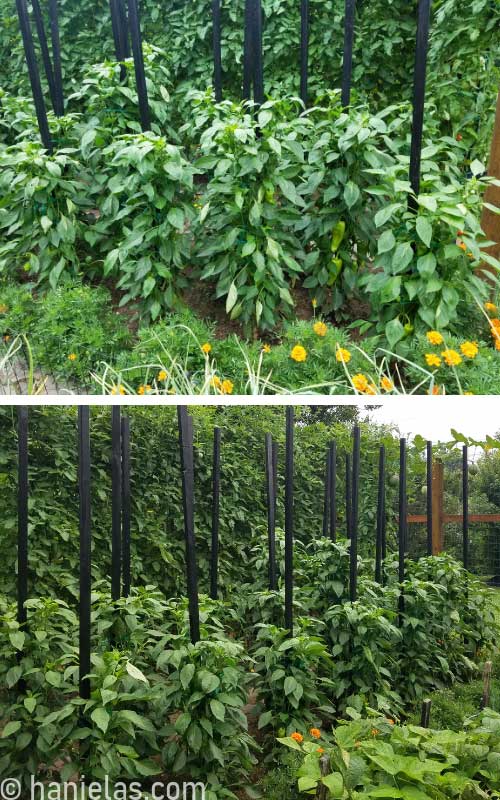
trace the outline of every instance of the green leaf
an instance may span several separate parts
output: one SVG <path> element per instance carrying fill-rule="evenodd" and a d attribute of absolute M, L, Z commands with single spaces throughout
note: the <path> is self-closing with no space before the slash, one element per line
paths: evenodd
<path fill-rule="evenodd" d="M 187 712 L 183 712 L 177 719 L 175 723 L 175 729 L 180 735 L 184 735 L 192 721 L 191 715 Z"/>
<path fill-rule="evenodd" d="M 195 671 L 195 666 L 192 664 L 186 664 L 182 669 L 180 673 L 180 679 L 182 687 L 185 689 L 188 687 L 194 675 Z"/>
<path fill-rule="evenodd" d="M 258 728 L 259 730 L 268 725 L 271 721 L 273 717 L 273 712 L 271 711 L 267 711 L 260 715 L 258 723 Z"/>
<path fill-rule="evenodd" d="M 61 686 L 62 677 L 61 673 L 49 670 L 45 675 L 45 679 L 47 683 L 48 683 L 52 686 L 57 688 Z"/>
<path fill-rule="evenodd" d="M 286 697 L 287 696 L 293 693 L 295 690 L 297 686 L 297 682 L 295 678 L 291 676 L 288 676 L 285 680 L 284 685 L 284 689 Z"/>
<path fill-rule="evenodd" d="M 36 698 L 32 697 L 26 697 L 23 702 L 25 707 L 29 713 L 33 713 L 36 707 L 37 703 L 37 702 Z"/>
<path fill-rule="evenodd" d="M 149 682 L 145 675 L 136 667 L 132 663 L 128 661 L 126 665 L 126 670 L 129 675 L 133 678 L 146 684 L 149 685 Z"/>
<path fill-rule="evenodd" d="M 167 215 L 167 219 L 170 224 L 175 228 L 180 231 L 184 230 L 185 221 L 184 212 L 179 208 L 171 208 Z"/>
<path fill-rule="evenodd" d="M 228 315 L 236 303 L 238 299 L 238 291 L 236 286 L 233 281 L 230 286 L 226 300 L 226 312 Z"/>
<path fill-rule="evenodd" d="M 428 247 L 430 247 L 432 239 L 433 229 L 431 224 L 427 218 L 423 216 L 418 216 L 416 222 L 416 230 L 418 235 L 424 244 Z"/>
<path fill-rule="evenodd" d="M 21 728 L 21 721 L 10 721 L 3 729 L 1 738 L 7 738 L 18 732 Z"/>
<path fill-rule="evenodd" d="M 91 714 L 91 718 L 102 732 L 106 733 L 110 721 L 110 717 L 107 711 L 102 707 L 97 707 Z"/>
<path fill-rule="evenodd" d="M 429 278 L 434 272 L 436 268 L 437 264 L 436 258 L 431 252 L 425 255 L 418 258 L 417 263 L 417 270 L 423 278 Z"/>
<path fill-rule="evenodd" d="M 404 337 L 405 333 L 404 327 L 400 321 L 398 317 L 397 317 L 392 320 L 386 324 L 385 329 L 385 333 L 387 337 L 389 343 L 391 347 L 395 347 L 393 346 Z"/>
<path fill-rule="evenodd" d="M 223 704 L 219 701 L 213 698 L 210 702 L 210 708 L 214 716 L 220 721 L 224 721 L 225 717 L 225 708 Z"/>
<path fill-rule="evenodd" d="M 287 738 L 276 738 L 279 743 L 284 745 L 290 748 L 298 751 L 302 753 L 302 749 L 299 744 L 299 743 L 290 737 L 285 737 Z"/>
<path fill-rule="evenodd" d="M 40 223 L 42 228 L 45 234 L 51 228 L 53 223 L 51 219 L 50 218 L 46 216 L 42 216 L 40 219 Z"/>
<path fill-rule="evenodd" d="M 11 643 L 16 650 L 20 651 L 23 649 L 25 641 L 25 635 L 22 631 L 17 631 L 17 632 L 9 634 L 9 638 Z"/>
<path fill-rule="evenodd" d="M 348 181 L 344 189 L 343 195 L 347 206 L 350 209 L 356 204 L 359 199 L 361 194 L 359 188 L 356 184 L 351 181 Z"/>
<path fill-rule="evenodd" d="M 396 241 L 392 230 L 387 230 L 382 233 L 378 241 L 378 254 L 380 255 L 393 249 L 396 243 Z"/>
<path fill-rule="evenodd" d="M 342 798 L 344 793 L 344 787 L 342 775 L 338 772 L 334 772 L 330 774 L 325 776 L 321 780 L 324 785 L 329 789 L 330 794 L 332 798 Z"/>

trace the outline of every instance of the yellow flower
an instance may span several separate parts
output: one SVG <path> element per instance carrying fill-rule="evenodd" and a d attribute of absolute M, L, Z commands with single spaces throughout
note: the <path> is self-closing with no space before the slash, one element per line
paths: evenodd
<path fill-rule="evenodd" d="M 222 384 L 221 389 L 223 394 L 232 394 L 234 388 L 234 384 L 229 380 L 227 379 L 222 382 Z"/>
<path fill-rule="evenodd" d="M 497 311 L 497 307 L 494 303 L 490 302 L 486 302 L 484 305 L 485 310 L 489 312 L 495 313 Z"/>
<path fill-rule="evenodd" d="M 317 300 L 318 299 L 314 298 L 312 300 L 312 305 L 314 309 L 317 307 Z"/>
<path fill-rule="evenodd" d="M 347 350 L 339 347 L 337 350 L 336 354 L 336 358 L 337 362 L 347 364 L 351 359 L 351 353 Z"/>
<path fill-rule="evenodd" d="M 211 352 L 212 348 L 212 347 L 209 343 L 205 343 L 201 346 L 201 350 L 207 355 Z"/>
<path fill-rule="evenodd" d="M 271 352 L 271 346 L 268 344 L 264 344 L 262 348 L 263 353 L 267 354 Z"/>
<path fill-rule="evenodd" d="M 377 391 L 375 385 L 372 383 L 371 385 L 370 383 L 365 391 L 365 394 L 370 395 L 376 395 L 377 393 Z"/>
<path fill-rule="evenodd" d="M 441 364 L 441 359 L 436 355 L 432 353 L 426 353 L 425 355 L 425 359 L 429 367 L 439 367 Z"/>
<path fill-rule="evenodd" d="M 300 743 L 303 741 L 303 736 L 299 732 L 295 732 L 293 733 L 292 733 L 290 738 L 291 738 L 297 742 Z"/>
<path fill-rule="evenodd" d="M 474 394 L 473 392 L 469 391 L 465 392 L 464 391 L 464 396 L 473 396 Z"/>
<path fill-rule="evenodd" d="M 162 382 L 166 380 L 168 376 L 167 372 L 165 370 L 161 370 L 158 374 L 157 379 L 158 381 Z"/>
<path fill-rule="evenodd" d="M 352 381 L 354 387 L 357 391 L 362 392 L 366 392 L 369 385 L 368 380 L 365 375 L 360 373 L 353 376 Z"/>
<path fill-rule="evenodd" d="M 11 336 L 7 334 L 6 333 L 3 337 L 3 341 L 6 342 L 8 342 L 11 338 Z"/>
<path fill-rule="evenodd" d="M 317 336 L 323 337 L 326 336 L 327 332 L 327 326 L 324 322 L 318 321 L 314 324 L 313 329 Z"/>
<path fill-rule="evenodd" d="M 126 395 L 126 391 L 124 386 L 120 385 L 119 388 L 119 394 L 122 395 Z"/>
<path fill-rule="evenodd" d="M 497 336 L 495 339 L 495 349 L 499 351 L 500 351 L 500 337 Z"/>
<path fill-rule="evenodd" d="M 436 396 L 438 395 L 442 395 L 443 393 L 442 389 L 438 385 L 434 385 L 432 389 L 427 391 L 427 394 Z"/>
<path fill-rule="evenodd" d="M 77 359 L 77 355 L 74 353 L 70 353 L 68 356 L 68 360 L 73 361 L 75 361 Z"/>
<path fill-rule="evenodd" d="M 442 335 L 437 331 L 431 331 L 427 332 L 426 337 L 430 344 L 434 345 L 438 345 L 442 344 L 444 340 Z"/>
<path fill-rule="evenodd" d="M 394 387 L 394 385 L 392 381 L 387 377 L 383 376 L 380 383 L 382 389 L 387 392 L 391 391 Z"/>
<path fill-rule="evenodd" d="M 478 355 L 479 349 L 475 342 L 466 341 L 462 344 L 460 348 L 463 355 L 469 359 L 473 359 Z"/>
<path fill-rule="evenodd" d="M 140 385 L 138 388 L 138 392 L 137 390 L 138 395 L 144 395 L 145 393 L 145 387 L 144 385 Z"/>
<path fill-rule="evenodd" d="M 490 325 L 494 327 L 492 328 L 500 329 L 500 319 L 496 318 L 492 318 L 494 319 L 490 319 Z"/>
<path fill-rule="evenodd" d="M 121 394 L 119 395 L 123 395 L 127 394 L 125 389 L 122 385 L 117 385 L 119 386 L 113 386 L 111 390 L 111 394 L 114 395 Z"/>
<path fill-rule="evenodd" d="M 448 366 L 458 366 L 462 362 L 462 358 L 456 350 L 451 349 L 447 349 L 441 353 L 441 354 L 445 361 Z"/>
<path fill-rule="evenodd" d="M 297 345 L 291 350 L 290 356 L 294 361 L 299 362 L 305 362 L 307 358 L 307 352 L 302 345 Z"/>
<path fill-rule="evenodd" d="M 220 389 L 222 385 L 222 381 L 221 380 L 218 376 L 214 376 L 212 379 L 211 383 L 214 388 L 219 389 Z"/>
<path fill-rule="evenodd" d="M 463 242 L 462 242 L 458 245 L 461 250 L 465 252 L 466 250 L 467 252 L 467 245 Z"/>

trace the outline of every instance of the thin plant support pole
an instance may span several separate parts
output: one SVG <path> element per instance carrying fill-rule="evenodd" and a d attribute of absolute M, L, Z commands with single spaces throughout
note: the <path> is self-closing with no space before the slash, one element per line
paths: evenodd
<path fill-rule="evenodd" d="M 272 448 L 272 460 L 273 478 L 274 500 L 274 508 L 275 520 L 277 513 L 277 506 L 278 484 L 278 446 L 277 442 L 273 441 Z"/>
<path fill-rule="evenodd" d="M 274 592 L 277 588 L 276 565 L 275 526 L 276 499 L 275 492 L 274 453 L 274 445 L 272 439 L 272 434 L 266 434 L 265 447 L 266 482 L 267 504 L 268 530 L 269 582 L 269 589 Z"/>
<path fill-rule="evenodd" d="M 402 615 L 405 609 L 404 598 L 405 564 L 405 558 L 407 542 L 407 485 L 406 470 L 407 466 L 406 443 L 406 439 L 402 438 L 400 441 L 400 459 L 399 492 L 399 513 L 398 534 L 399 556 L 399 570 L 398 575 L 400 587 L 399 602 L 399 624 L 402 625 Z"/>
<path fill-rule="evenodd" d="M 143 131 L 149 131 L 151 127 L 150 113 L 147 88 L 145 74 L 141 34 L 138 7 L 137 0 L 128 0 L 128 8 L 129 24 L 131 36 L 137 90 L 141 125 Z"/>
<path fill-rule="evenodd" d="M 330 507 L 331 499 L 330 501 L 331 481 L 331 457 L 330 448 L 328 447 L 326 452 L 325 465 L 324 494 L 323 522 L 322 531 L 323 538 L 328 536 L 330 519 Z"/>
<path fill-rule="evenodd" d="M 254 51 L 253 62 L 254 103 L 258 106 L 264 104 L 264 86 L 263 63 L 263 45 L 262 22 L 262 9 L 261 0 L 253 0 L 253 36 L 252 38 Z"/>
<path fill-rule="evenodd" d="M 289 632 L 289 636 L 293 635 L 293 550 L 294 528 L 294 412 L 293 406 L 286 406 L 286 445 L 285 468 L 285 627 Z"/>
<path fill-rule="evenodd" d="M 64 115 L 64 98 L 61 59 L 60 38 L 58 12 L 58 4 L 57 0 L 49 0 L 49 16 L 51 35 L 53 62 L 53 76 L 55 96 L 54 98 L 55 102 L 54 110 L 56 115 L 60 117 Z"/>
<path fill-rule="evenodd" d="M 337 455 L 336 448 L 336 442 L 332 441 L 330 444 L 330 486 L 329 533 L 331 541 L 336 542 L 336 523 L 337 509 L 336 486 L 336 459 Z"/>
<path fill-rule="evenodd" d="M 190 629 L 191 642 L 195 644 L 200 638 L 199 600 L 198 599 L 198 576 L 196 552 L 196 543 L 194 525 L 194 474 L 193 451 L 193 432 L 192 425 L 185 406 L 179 406 L 177 410 L 178 416 L 180 452 L 181 456 L 182 484 L 186 553 L 186 566 Z"/>
<path fill-rule="evenodd" d="M 350 552 L 350 598 L 351 602 L 357 601 L 357 587 L 358 567 L 357 563 L 358 547 L 358 525 L 359 503 L 359 487 L 360 465 L 360 430 L 359 426 L 355 426 L 353 433 L 353 449 L 352 472 L 352 500 L 351 523 Z"/>
<path fill-rule="evenodd" d="M 349 541 L 351 537 L 352 498 L 352 479 L 351 456 L 348 452 L 345 456 L 345 505 L 346 527 L 346 537 Z"/>
<path fill-rule="evenodd" d="M 347 108 L 350 104 L 351 94 L 354 35 L 355 16 L 356 10 L 356 0 L 345 0 L 344 44 L 341 96 L 342 105 Z"/>
<path fill-rule="evenodd" d="M 252 11 L 252 6 L 253 0 L 245 0 L 244 27 L 244 43 L 243 66 L 243 99 L 249 102 L 251 98 L 253 71 L 253 34 Z"/>
<path fill-rule="evenodd" d="M 130 479 L 130 419 L 124 416 L 121 421 L 121 444 L 122 466 L 121 470 L 122 488 L 122 512 L 121 523 L 122 527 L 121 531 L 122 535 L 122 555 L 123 569 L 122 582 L 123 586 L 122 591 L 124 597 L 130 596 L 131 582 L 131 502 Z"/>
<path fill-rule="evenodd" d="M 26 602 L 28 598 L 28 500 L 29 496 L 28 473 L 28 407 L 18 407 L 18 414 L 18 536 L 17 559 L 17 620 L 20 626 L 25 626 L 27 619 Z"/>
<path fill-rule="evenodd" d="M 88 407 L 78 407 L 79 471 L 79 520 L 80 542 L 80 593 L 79 616 L 79 689 L 80 697 L 86 700 L 90 699 L 91 689 L 89 675 L 91 671 L 91 522 L 90 489 L 90 416 Z"/>
<path fill-rule="evenodd" d="M 47 114 L 40 81 L 40 76 L 36 59 L 26 0 L 16 0 L 16 6 L 18 14 L 31 87 L 33 96 L 36 114 L 42 143 L 45 149 L 51 154 L 53 146 L 47 119 Z"/>
<path fill-rule="evenodd" d="M 211 548 L 210 595 L 213 600 L 218 599 L 218 570 L 219 548 L 220 495 L 221 443 L 221 428 L 214 428 L 213 452 L 212 489 L 212 515 Z"/>
<path fill-rule="evenodd" d="M 57 94 L 52 64 L 45 28 L 42 11 L 40 5 L 39 0 L 32 0 L 33 15 L 38 36 L 41 53 L 52 105 L 55 114 L 57 114 Z"/>
<path fill-rule="evenodd" d="M 121 595 L 122 551 L 122 493 L 121 434 L 121 423 L 120 406 L 112 405 L 111 432 L 112 443 L 111 466 L 112 490 L 112 532 L 111 577 L 111 594 L 113 602 L 119 600 Z"/>
<path fill-rule="evenodd" d="M 377 518 L 376 541 L 376 553 L 375 580 L 382 585 L 383 577 L 383 564 L 382 551 L 385 510 L 385 446 L 381 445 L 379 451 L 378 491 L 377 502 Z"/>
<path fill-rule="evenodd" d="M 418 207 L 416 200 L 420 191 L 420 177 L 423 125 L 425 100 L 427 59 L 429 40 L 431 0 L 419 0 L 418 13 L 413 98 L 413 113 L 410 160 L 409 178 L 412 190 L 415 196 L 410 198 L 410 209 L 416 211 Z"/>
<path fill-rule="evenodd" d="M 427 441 L 426 446 L 426 484 L 427 488 L 426 501 L 427 531 L 427 555 L 430 556 L 433 554 L 433 474 L 433 446 L 431 441 Z"/>
<path fill-rule="evenodd" d="M 421 714 L 420 726 L 424 728 L 429 728 L 430 721 L 430 717 L 432 701 L 430 699 L 426 699 L 422 701 Z"/>
<path fill-rule="evenodd" d="M 115 49 L 115 57 L 119 63 L 122 59 L 121 36 L 121 32 L 119 15 L 118 4 L 118 0 L 110 0 L 110 12 L 114 45 Z"/>
<path fill-rule="evenodd" d="M 466 570 L 469 570 L 469 482 L 468 459 L 468 446 L 464 444 L 462 454 L 462 498 L 463 508 L 462 512 L 463 516 L 463 565 Z"/>
<path fill-rule="evenodd" d="M 306 108 L 308 105 L 308 79 L 309 57 L 309 0 L 301 0 L 301 41 L 300 64 L 301 75 L 300 86 L 300 96 Z"/>
<path fill-rule="evenodd" d="M 129 30 L 125 0 L 117 0 L 117 7 L 119 24 L 120 46 L 121 55 L 120 60 L 124 60 L 130 57 Z"/>
<path fill-rule="evenodd" d="M 213 39 L 213 50 L 214 72 L 213 78 L 215 101 L 218 103 L 222 102 L 222 63 L 221 40 L 221 9 L 220 0 L 212 0 Z"/>

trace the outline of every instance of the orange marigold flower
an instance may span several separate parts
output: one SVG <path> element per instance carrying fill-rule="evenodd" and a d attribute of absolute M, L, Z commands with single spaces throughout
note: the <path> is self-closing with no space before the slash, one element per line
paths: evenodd
<path fill-rule="evenodd" d="M 166 380 L 168 376 L 167 372 L 165 370 L 161 370 L 158 374 L 157 379 L 158 381 L 162 382 Z"/>
<path fill-rule="evenodd" d="M 381 732 L 378 729 L 374 728 L 371 730 L 371 734 L 372 736 L 376 736 Z"/>
<path fill-rule="evenodd" d="M 383 376 L 380 382 L 380 385 L 383 390 L 387 392 L 392 391 L 394 387 L 394 383 L 387 377 Z"/>
<path fill-rule="evenodd" d="M 222 383 L 221 379 L 217 376 L 216 375 L 212 378 L 211 382 L 212 386 L 217 389 L 220 389 L 222 385 Z"/>
<path fill-rule="evenodd" d="M 446 349 L 441 354 L 447 365 L 451 367 L 454 366 L 458 366 L 462 361 L 461 357 L 457 351 L 452 349 Z"/>
<path fill-rule="evenodd" d="M 485 302 L 484 306 L 485 310 L 489 312 L 493 312 L 493 313 L 497 311 L 497 307 L 494 303 L 490 302 Z"/>
<path fill-rule="evenodd" d="M 495 342 L 495 349 L 500 351 L 500 338 L 498 337 L 496 337 Z"/>
<path fill-rule="evenodd" d="M 369 384 L 364 393 L 368 395 L 376 395 L 377 393 L 377 391 L 375 386 L 372 382 L 372 384 Z"/>
<path fill-rule="evenodd" d="M 321 755 L 322 754 L 325 752 L 324 748 L 320 747 L 318 748 L 317 749 L 317 753 Z"/>
<path fill-rule="evenodd" d="M 10 336 L 7 332 L 3 338 L 4 342 L 10 342 Z"/>
<path fill-rule="evenodd" d="M 479 349 L 476 342 L 465 341 L 460 347 L 462 354 L 469 359 L 473 359 L 478 355 Z"/>
<path fill-rule="evenodd" d="M 211 352 L 212 348 L 211 344 L 207 343 L 205 343 L 201 346 L 201 350 L 202 350 L 204 354 L 208 355 Z"/>
<path fill-rule="evenodd" d="M 364 374 L 360 373 L 353 376 L 352 381 L 354 388 L 358 391 L 363 393 L 367 390 L 369 385 L 367 377 Z"/>
<path fill-rule="evenodd" d="M 435 354 L 431 353 L 427 353 L 426 352 L 425 357 L 426 362 L 429 367 L 439 367 L 441 364 L 441 359 Z"/>
<path fill-rule="evenodd" d="M 467 245 L 463 242 L 462 242 L 458 244 L 458 246 L 462 251 L 466 252 L 467 250 Z"/>
<path fill-rule="evenodd" d="M 458 142 L 462 141 L 463 137 L 461 133 L 459 133 L 456 135 L 456 139 Z"/>
<path fill-rule="evenodd" d="M 394 719 L 390 718 L 388 718 L 387 721 L 390 725 L 394 725 L 395 723 Z"/>
<path fill-rule="evenodd" d="M 435 396 L 439 396 L 443 394 L 442 388 L 438 386 L 440 385 L 434 385 L 432 389 L 427 391 L 427 394 Z"/>
<path fill-rule="evenodd" d="M 337 362 L 347 364 L 351 359 L 351 354 L 348 350 L 339 347 L 337 350 L 336 354 L 336 358 Z"/>
<path fill-rule="evenodd" d="M 322 337 L 326 336 L 328 330 L 327 326 L 324 322 L 320 321 L 318 321 L 313 325 L 313 329 L 316 334 L 320 337 Z"/>
<path fill-rule="evenodd" d="M 145 393 L 145 387 L 144 385 L 140 385 L 137 391 L 138 395 L 144 395 Z"/>
<path fill-rule="evenodd" d="M 321 732 L 319 729 L 315 728 L 311 728 L 310 731 L 310 735 L 315 738 L 319 739 L 321 736 Z"/>
<path fill-rule="evenodd" d="M 307 352 L 305 348 L 301 345 L 297 345 L 291 350 L 290 356 L 293 360 L 299 363 L 301 362 L 305 362 L 307 358 Z"/>
<path fill-rule="evenodd" d="M 303 741 L 303 735 L 298 732 L 293 732 L 295 733 L 292 733 L 290 738 L 291 738 L 297 742 L 300 743 Z"/>
<path fill-rule="evenodd" d="M 500 329 L 500 319 L 496 318 L 494 318 L 489 320 L 491 326 L 496 329 Z"/>
<path fill-rule="evenodd" d="M 442 334 L 437 331 L 432 330 L 427 332 L 426 337 L 430 344 L 434 345 L 438 345 L 442 344 L 444 340 Z"/>
<path fill-rule="evenodd" d="M 221 389 L 223 394 L 232 394 L 234 388 L 234 384 L 228 379 L 227 379 L 222 382 L 222 384 Z"/>

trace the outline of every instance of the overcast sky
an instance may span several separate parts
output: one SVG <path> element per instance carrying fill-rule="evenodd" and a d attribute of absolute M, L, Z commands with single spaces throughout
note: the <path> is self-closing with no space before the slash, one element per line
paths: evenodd
<path fill-rule="evenodd" d="M 490 396 L 458 397 L 394 397 L 385 398 L 383 407 L 369 413 L 374 422 L 397 424 L 402 435 L 412 435 L 419 434 L 434 442 L 451 440 L 450 428 L 453 428 L 459 432 L 479 440 L 484 439 L 487 435 L 494 436 L 500 429 L 500 397 Z"/>

